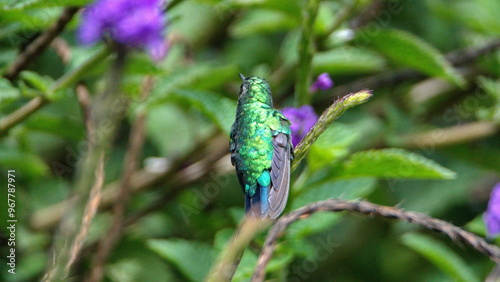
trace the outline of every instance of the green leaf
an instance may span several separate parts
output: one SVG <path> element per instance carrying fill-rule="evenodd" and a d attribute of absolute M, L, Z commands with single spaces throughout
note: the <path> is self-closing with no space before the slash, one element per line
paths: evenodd
<path fill-rule="evenodd" d="M 362 32 L 358 32 L 358 39 L 365 43 L 369 46 L 380 52 L 395 63 L 415 69 L 431 76 L 440 77 L 445 79 L 461 87 L 465 86 L 466 82 L 462 76 L 453 68 L 442 54 L 430 44 L 410 33 L 399 30 L 382 30 L 376 33 Z M 367 37 L 366 34 L 374 34 Z"/>
<path fill-rule="evenodd" d="M 22 152 L 10 149 L 0 149 L 0 166 L 18 171 L 19 173 L 29 177 L 38 177 L 46 175 L 48 172 L 48 168 L 44 161 L 36 155 Z"/>
<path fill-rule="evenodd" d="M 329 127 L 311 146 L 308 156 L 308 164 L 310 169 L 314 171 L 336 163 L 339 160 L 347 156 L 349 152 L 349 146 L 356 142 L 360 136 L 358 131 L 353 131 L 351 127 L 345 124 L 336 122 Z"/>
<path fill-rule="evenodd" d="M 47 93 L 49 89 L 54 82 L 54 80 L 47 76 L 42 76 L 35 72 L 31 71 L 24 71 L 20 73 L 20 77 L 30 85 L 36 89 L 44 93 Z"/>
<path fill-rule="evenodd" d="M 471 269 L 468 264 L 464 261 L 454 252 L 444 244 L 430 237 L 413 233 L 405 234 L 402 239 L 404 244 L 426 258 L 437 267 L 447 274 L 454 281 L 463 281 L 465 282 L 480 281 L 480 280 Z"/>
<path fill-rule="evenodd" d="M 251 10 L 238 20 L 230 29 L 231 34 L 235 37 L 245 37 L 256 34 L 267 33 L 291 29 L 297 26 L 297 21 L 292 17 L 279 11 L 267 10 L 260 9 L 258 10 Z"/>
<path fill-rule="evenodd" d="M 378 72 L 384 68 L 386 64 L 385 59 L 370 50 L 360 48 L 348 47 L 345 46 L 325 52 L 316 53 L 313 58 L 313 68 L 315 72 L 320 73 L 326 72 L 332 75 L 342 75 L 357 74 Z"/>
<path fill-rule="evenodd" d="M 233 123 L 236 110 L 236 102 L 232 100 L 215 93 L 202 91 L 177 90 L 170 94 L 168 98 L 172 101 L 189 103 L 188 104 L 194 107 L 204 114 L 218 126 L 222 130 L 228 135 L 232 124 Z"/>
<path fill-rule="evenodd" d="M 9 11 L 16 10 L 23 10 L 36 8 L 49 7 L 77 6 L 82 6 L 87 4 L 91 2 L 90 0 L 17 0 L 15 1 L 7 1 L 8 3 L 1 6 L 3 10 Z"/>
<path fill-rule="evenodd" d="M 480 76 L 482 77 L 478 77 L 478 81 L 481 88 L 486 91 L 489 95 L 497 101 L 500 101 L 500 79 L 498 79 L 494 80 L 486 77 Z"/>
<path fill-rule="evenodd" d="M 27 128 L 40 131 L 75 140 L 80 140 L 85 137 L 85 131 L 82 120 L 74 117 L 69 117 L 64 115 L 56 114 L 51 114 L 47 112 L 39 112 L 35 115 L 34 115 L 27 120 L 24 125 Z"/>
<path fill-rule="evenodd" d="M 344 163 L 338 174 L 339 177 L 349 178 L 356 177 L 377 177 L 403 179 L 409 178 L 412 179 L 451 179 L 455 177 L 455 173 L 431 160 L 419 155 L 400 149 L 383 149 L 381 150 L 371 150 L 358 152 L 352 155 L 348 161 Z"/>
<path fill-rule="evenodd" d="M 183 275 L 191 281 L 203 281 L 203 280 L 208 272 L 213 261 L 213 252 L 211 247 L 206 244 L 199 242 L 180 239 L 158 240 L 155 239 L 147 241 L 150 248 L 161 256 L 169 261 L 176 266 Z"/>
<path fill-rule="evenodd" d="M 149 249 L 141 238 L 137 240 L 123 240 L 115 250 L 109 264 L 106 265 L 105 269 L 106 277 L 105 281 L 122 282 L 145 281 L 176 281 L 179 277 L 175 275 L 176 271 L 164 260 L 154 252 Z"/>
<path fill-rule="evenodd" d="M 152 92 L 146 103 L 147 108 L 169 101 L 170 97 L 169 96 L 174 90 L 181 89 L 209 90 L 224 84 L 231 80 L 237 79 L 237 69 L 235 65 L 216 66 L 210 63 L 196 65 L 183 69 L 178 70 L 164 77 L 159 77 L 159 82 Z"/>
<path fill-rule="evenodd" d="M 465 229 L 481 236 L 485 237 L 487 236 L 487 232 L 485 223 L 484 218 L 484 214 L 481 214 L 475 218 L 467 223 L 465 226 Z"/>
<path fill-rule="evenodd" d="M 0 77 L 0 105 L 3 106 L 6 104 L 11 102 L 21 97 L 21 93 L 17 88 L 13 86 L 9 80 L 2 77 Z"/>

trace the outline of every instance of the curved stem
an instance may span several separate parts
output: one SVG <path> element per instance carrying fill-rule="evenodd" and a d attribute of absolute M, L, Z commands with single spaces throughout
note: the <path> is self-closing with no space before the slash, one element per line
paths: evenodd
<path fill-rule="evenodd" d="M 415 212 L 410 212 L 397 208 L 377 205 L 366 201 L 347 201 L 332 199 L 328 200 L 312 203 L 287 214 L 279 219 L 269 231 L 265 241 L 264 246 L 259 256 L 251 281 L 263 281 L 265 276 L 265 269 L 272 256 L 277 243 L 277 239 L 282 236 L 287 228 L 293 223 L 299 220 L 308 218 L 312 214 L 323 211 L 336 212 L 345 211 L 373 216 L 378 216 L 390 219 L 398 219 L 419 225 L 425 228 L 445 234 L 453 240 L 464 242 L 468 244 L 478 251 L 488 256 L 497 263 L 500 262 L 500 249 L 496 246 L 488 244 L 484 239 L 470 232 L 464 230 L 448 222 L 427 216 L 427 215 Z"/>

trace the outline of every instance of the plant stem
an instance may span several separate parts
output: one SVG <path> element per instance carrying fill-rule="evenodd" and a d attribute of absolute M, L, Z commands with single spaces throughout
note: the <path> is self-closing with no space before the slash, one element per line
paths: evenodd
<path fill-rule="evenodd" d="M 6 135 L 9 130 L 26 119 L 31 115 L 50 102 L 50 98 L 52 94 L 67 87 L 76 82 L 93 67 L 104 60 L 110 53 L 110 49 L 107 47 L 100 50 L 93 56 L 84 63 L 70 72 L 63 76 L 53 83 L 49 89 L 48 93 L 43 93 L 42 96 L 36 97 L 20 108 L 7 116 L 0 120 L 0 135 Z"/>
<path fill-rule="evenodd" d="M 101 198 L 101 196 L 93 197 L 89 197 L 89 193 L 97 180 L 95 173 L 101 160 L 105 159 L 106 154 L 109 150 L 118 125 L 123 118 L 126 112 L 128 102 L 125 97 L 121 95 L 119 87 L 122 76 L 125 60 L 126 50 L 117 45 L 117 55 L 112 66 L 108 77 L 107 86 L 104 92 L 96 98 L 92 108 L 92 127 L 94 132 L 88 136 L 89 149 L 87 154 L 80 164 L 78 176 L 75 186 L 75 191 L 77 195 L 72 207 L 71 212 L 67 212 L 61 223 L 59 233 L 55 238 L 54 248 L 56 255 L 54 259 L 54 265 L 50 268 L 45 276 L 44 281 L 65 281 L 70 275 L 72 266 L 78 259 L 80 251 L 86 237 L 90 223 L 94 214 L 87 213 L 86 204 L 83 200 L 89 198 L 88 203 Z M 96 200 L 93 206 L 98 206 L 100 201 Z M 67 247 L 69 241 L 72 245 L 71 249 Z M 63 81 L 72 81 L 71 77 Z M 60 252 L 57 256 L 56 252 Z"/>
<path fill-rule="evenodd" d="M 358 92 L 349 94 L 337 100 L 328 108 L 323 112 L 313 127 L 296 147 L 294 151 L 295 158 L 294 158 L 291 170 L 295 170 L 298 166 L 300 162 L 304 157 L 309 148 L 316 140 L 331 124 L 335 120 L 340 116 L 348 109 L 366 102 L 372 95 L 371 91 L 366 89 Z"/>
<path fill-rule="evenodd" d="M 277 243 L 277 239 L 283 235 L 288 227 L 296 221 L 308 218 L 313 214 L 317 212 L 338 212 L 347 211 L 353 213 L 362 214 L 400 220 L 419 225 L 427 229 L 436 231 L 444 234 L 455 241 L 460 241 L 466 243 L 478 251 L 488 256 L 494 261 L 498 263 L 500 260 L 500 250 L 497 246 L 488 244 L 484 239 L 470 232 L 464 230 L 445 221 L 431 217 L 421 213 L 405 211 L 401 209 L 393 207 L 377 205 L 366 201 L 347 201 L 335 199 L 328 200 L 311 203 L 295 210 L 278 219 L 278 220 L 269 231 L 264 245 L 257 261 L 251 281 L 256 282 L 264 281 L 265 275 L 265 269 L 271 258 Z"/>
<path fill-rule="evenodd" d="M 14 80 L 18 75 L 21 71 L 27 65 L 46 48 L 63 30 L 80 8 L 78 7 L 69 7 L 64 10 L 59 18 L 53 25 L 40 35 L 24 49 L 24 50 L 14 61 L 9 67 L 5 76 L 8 80 Z"/>
<path fill-rule="evenodd" d="M 272 221 L 268 219 L 261 220 L 260 218 L 250 217 L 245 217 L 243 221 L 240 224 L 238 229 L 233 236 L 230 242 L 226 244 L 225 249 L 221 252 L 221 256 L 213 265 L 206 280 L 208 282 L 231 281 L 237 268 L 245 249 L 252 239 L 257 233 L 270 225 Z"/>
<path fill-rule="evenodd" d="M 4 137 L 10 129 L 24 120 L 39 109 L 49 102 L 47 98 L 43 96 L 39 96 L 34 98 L 17 110 L 0 120 L 0 135 Z"/>
<path fill-rule="evenodd" d="M 299 63 L 297 71 L 297 79 L 295 89 L 295 106 L 298 107 L 302 105 L 309 104 L 310 100 L 309 88 L 311 84 L 312 60 L 314 52 L 314 25 L 319 5 L 319 0 L 304 0 L 304 10 L 302 18 L 303 19 L 301 27 L 301 37 L 299 45 Z"/>
<path fill-rule="evenodd" d="M 75 83 L 80 80 L 83 75 L 87 73 L 98 64 L 102 62 L 111 52 L 111 47 L 107 46 L 97 51 L 95 54 L 82 64 L 68 73 L 63 76 L 53 83 L 49 89 L 49 94 L 54 93 L 67 87 Z"/>

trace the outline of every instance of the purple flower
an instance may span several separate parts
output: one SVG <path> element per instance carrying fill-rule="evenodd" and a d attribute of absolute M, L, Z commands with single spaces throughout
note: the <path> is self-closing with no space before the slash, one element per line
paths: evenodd
<path fill-rule="evenodd" d="M 166 55 L 167 47 L 163 35 L 163 30 L 166 23 L 165 15 L 161 12 L 164 0 L 138 0 L 134 1 L 120 0 L 99 0 L 86 8 L 82 16 L 82 22 L 78 30 L 78 40 L 85 45 L 90 45 L 101 39 L 108 34 L 113 40 L 129 47 L 146 49 L 152 58 L 156 60 L 162 59 Z"/>
<path fill-rule="evenodd" d="M 281 110 L 285 117 L 290 120 L 291 124 L 292 140 L 293 145 L 296 146 L 304 137 L 307 133 L 314 125 L 318 118 L 313 108 L 309 105 L 305 105 L 299 108 L 287 107 Z"/>
<path fill-rule="evenodd" d="M 494 236 L 500 233 L 500 183 L 497 183 L 491 192 L 490 199 L 488 203 L 488 207 L 486 212 L 484 218 L 486 224 L 488 236 Z"/>
<path fill-rule="evenodd" d="M 311 92 L 315 92 L 319 90 L 327 90 L 333 87 L 333 83 L 334 84 L 328 73 L 323 73 L 319 75 L 317 79 L 312 85 L 310 89 Z"/>

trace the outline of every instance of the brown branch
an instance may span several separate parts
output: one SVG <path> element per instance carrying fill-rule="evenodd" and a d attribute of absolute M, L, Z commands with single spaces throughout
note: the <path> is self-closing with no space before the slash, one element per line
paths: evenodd
<path fill-rule="evenodd" d="M 5 76 L 7 79 L 11 80 L 15 79 L 22 69 L 23 69 L 37 56 L 44 50 L 45 50 L 58 34 L 60 34 L 79 9 L 78 7 L 69 7 L 64 10 L 59 18 L 55 23 L 39 36 L 30 44 L 26 48 L 23 52 L 19 54 L 15 61 L 10 65 Z"/>
<path fill-rule="evenodd" d="M 345 93 L 358 91 L 361 89 L 367 88 L 376 90 L 385 86 L 398 84 L 409 79 L 416 80 L 424 78 L 424 75 L 414 70 L 398 70 L 396 71 L 390 71 L 362 78 L 354 81 L 349 84 L 336 87 L 326 95 L 319 97 L 314 103 L 318 105 L 331 101 L 332 97 L 337 97 Z M 479 57 L 490 53 L 500 48 L 500 39 L 496 39 L 484 44 L 480 46 L 475 46 L 451 52 L 446 55 L 447 60 L 453 65 L 461 65 L 474 60 Z"/>
<path fill-rule="evenodd" d="M 91 223 L 98 209 L 98 208 L 102 194 L 102 189 L 104 181 L 104 156 L 105 155 L 101 154 L 95 174 L 95 182 L 90 192 L 89 199 L 86 204 L 81 226 L 80 225 L 80 230 L 75 239 L 71 248 L 70 258 L 65 267 L 65 272 L 68 273 L 73 265 L 77 259 L 81 249 L 89 231 Z"/>
<path fill-rule="evenodd" d="M 163 207 L 167 204 L 189 185 L 201 180 L 210 172 L 215 168 L 218 162 L 224 159 L 229 160 L 227 142 L 227 136 L 219 137 L 210 144 L 207 147 L 205 152 L 201 152 L 197 157 L 197 161 L 182 169 L 180 169 L 171 177 L 167 181 L 169 182 L 164 184 L 170 186 L 170 189 L 154 203 L 142 210 L 136 212 L 126 219 L 125 225 L 130 226 L 151 212 Z"/>
<path fill-rule="evenodd" d="M 464 242 L 468 244 L 478 251 L 488 256 L 495 262 L 500 262 L 500 249 L 496 246 L 488 244 L 484 239 L 470 232 L 464 230 L 452 224 L 442 220 L 436 219 L 421 213 L 404 211 L 398 208 L 378 205 L 364 201 L 346 201 L 334 199 L 312 203 L 289 213 L 279 219 L 269 231 L 262 250 L 260 254 L 252 277 L 252 281 L 263 281 L 265 276 L 265 269 L 272 256 L 277 243 L 277 239 L 282 236 L 289 225 L 299 220 L 304 219 L 317 212 L 324 211 L 337 212 L 346 211 L 373 216 L 378 216 L 393 219 L 398 219 L 419 225 L 425 228 L 445 234 L 453 240 Z"/>
<path fill-rule="evenodd" d="M 193 183 L 201 179 L 209 173 L 214 166 L 220 159 L 225 158 L 228 151 L 227 137 L 223 137 L 214 135 L 209 137 L 205 140 L 200 141 L 187 155 L 173 160 L 173 166 L 155 172 L 144 169 L 138 171 L 132 174 L 130 187 L 133 193 L 159 185 L 164 185 L 173 187 L 164 197 L 166 202 L 170 201 L 188 185 Z M 77 199 L 74 197 L 35 212 L 31 218 L 30 223 L 31 227 L 37 230 L 51 228 L 59 222 L 67 210 L 67 207 L 72 205 Z M 118 199 L 120 183 L 118 180 L 104 186 L 100 208 L 104 208 L 108 207 Z M 153 210 L 162 206 L 160 200 L 154 209 L 148 209 L 131 216 L 127 221 L 126 225 L 131 224 L 146 214 Z"/>
<path fill-rule="evenodd" d="M 420 148 L 439 147 L 468 142 L 488 137 L 498 132 L 500 127 L 494 122 L 478 121 L 480 122 L 474 122 L 438 129 L 412 134 L 400 137 L 393 145 L 406 148 Z"/>
<path fill-rule="evenodd" d="M 88 136 L 87 137 L 93 136 L 93 132 L 94 132 L 92 123 L 91 118 L 91 100 L 88 89 L 87 88 L 84 84 L 78 84 L 76 88 L 76 92 L 79 104 L 82 111 L 83 118 L 87 132 Z"/>
<path fill-rule="evenodd" d="M 131 193 L 130 188 L 132 175 L 137 169 L 143 146 L 145 137 L 144 127 L 146 118 L 146 113 L 141 111 L 132 127 L 129 139 L 129 146 L 124 159 L 125 166 L 123 170 L 121 184 L 119 190 L 119 196 L 114 204 L 112 225 L 109 229 L 107 233 L 100 242 L 96 254 L 93 258 L 90 276 L 86 281 L 101 281 L 104 273 L 104 267 L 112 251 L 119 239 L 124 228 L 124 216 L 127 204 Z M 146 97 L 149 93 L 153 85 L 153 80 L 151 76 L 147 76 L 143 83 L 143 89 L 142 98 Z"/>
<path fill-rule="evenodd" d="M 54 39 L 51 45 L 52 49 L 53 47 L 56 53 L 60 58 L 63 64 L 66 65 L 70 62 L 72 54 L 71 49 L 71 48 L 67 42 L 63 39 L 59 37 Z"/>

